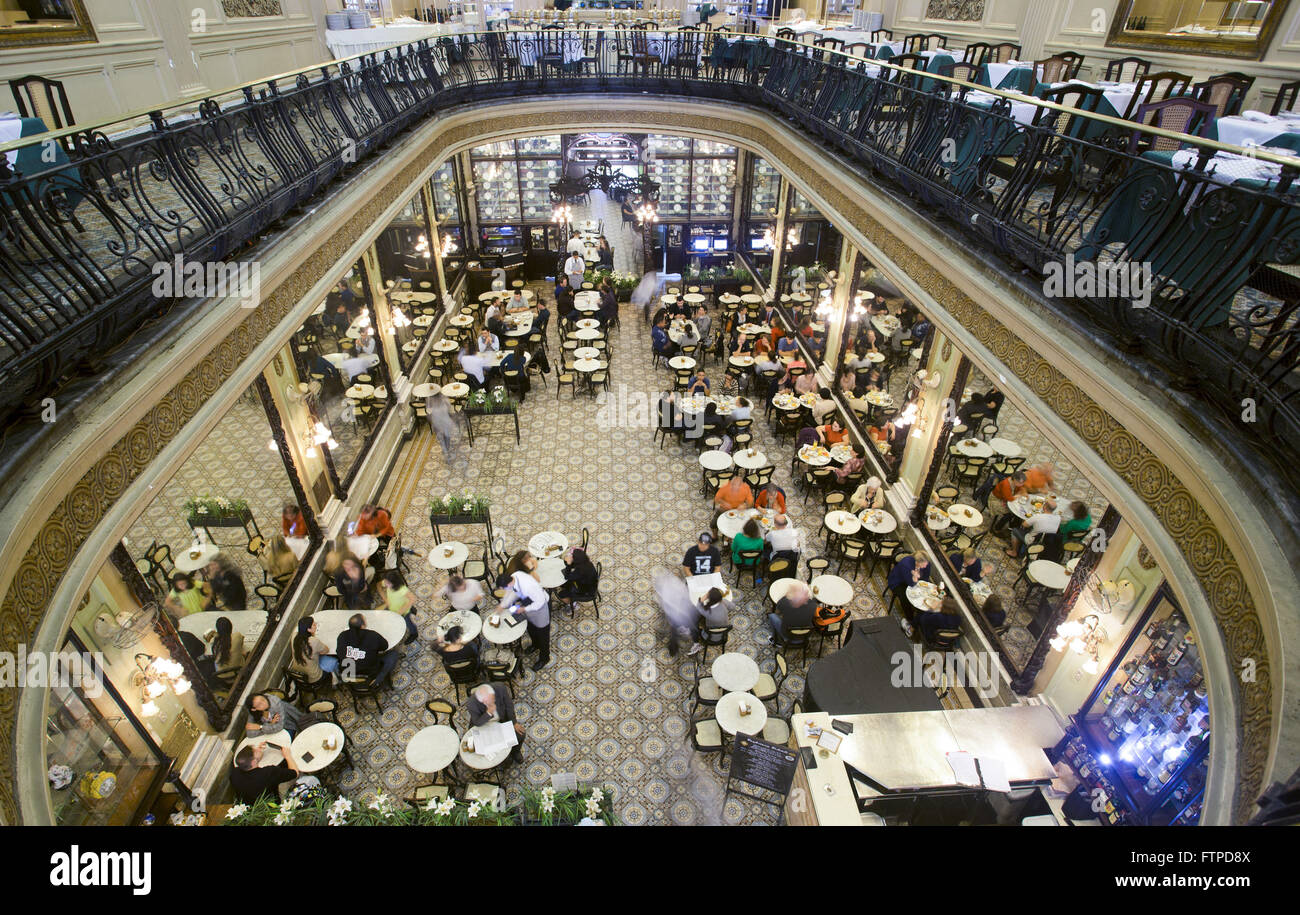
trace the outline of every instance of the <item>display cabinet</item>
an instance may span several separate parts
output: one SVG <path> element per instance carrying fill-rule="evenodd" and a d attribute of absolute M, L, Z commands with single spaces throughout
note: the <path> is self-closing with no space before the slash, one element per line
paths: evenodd
<path fill-rule="evenodd" d="M 1073 752 L 1067 744 L 1066 756 L 1084 781 L 1102 790 L 1101 797 L 1116 810 L 1114 821 L 1151 825 L 1195 825 L 1199 817 L 1207 773 L 1210 727 L 1208 697 L 1197 640 L 1189 624 L 1165 588 L 1160 590 L 1078 714 L 1074 716 Z"/>
<path fill-rule="evenodd" d="M 444 229 L 449 226 L 459 226 L 462 222 L 458 198 L 458 191 L 454 163 L 449 161 L 439 168 L 431 178 L 431 186 L 434 203 L 435 213 L 439 227 Z"/>
<path fill-rule="evenodd" d="M 749 197 L 748 214 L 751 219 L 769 219 L 775 216 L 779 204 L 780 174 L 777 169 L 761 158 L 755 156 L 751 161 L 749 184 Z"/>

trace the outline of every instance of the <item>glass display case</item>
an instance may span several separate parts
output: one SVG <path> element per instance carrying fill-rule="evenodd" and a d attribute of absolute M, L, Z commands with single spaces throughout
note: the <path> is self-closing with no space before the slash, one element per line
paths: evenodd
<path fill-rule="evenodd" d="M 436 171 L 430 180 L 436 217 L 439 227 L 458 226 L 462 221 L 459 207 L 454 164 L 448 161 Z"/>
<path fill-rule="evenodd" d="M 734 146 L 715 142 L 651 134 L 647 139 L 647 148 L 651 156 L 649 171 L 651 178 L 660 183 L 660 220 L 671 221 L 729 219 L 733 209 L 736 181 L 736 150 Z"/>
<path fill-rule="evenodd" d="M 57 685 L 50 687 L 45 740 L 47 779 L 55 821 L 58 825 L 134 825 L 143 814 L 148 803 L 155 797 L 168 771 L 169 760 L 133 717 L 107 680 L 98 679 L 96 683 Z M 82 654 L 85 649 L 73 640 L 64 644 L 67 652 Z"/>
<path fill-rule="evenodd" d="M 470 153 L 476 181 L 479 217 L 482 222 L 549 222 L 553 211 L 549 189 L 561 176 L 561 140 L 558 134 L 488 144 L 474 148 Z"/>
<path fill-rule="evenodd" d="M 690 176 L 691 164 L 689 158 L 655 158 L 649 165 L 649 172 L 651 179 L 660 183 L 660 196 L 659 213 L 661 221 L 686 221 L 690 215 Z"/>
<path fill-rule="evenodd" d="M 735 190 L 735 160 L 724 158 L 696 158 L 692 161 L 693 179 L 692 218 L 726 218 L 732 213 Z"/>
<path fill-rule="evenodd" d="M 519 160 L 520 184 L 520 195 L 522 206 L 522 218 L 527 221 L 551 221 L 553 209 L 549 187 L 561 178 L 560 158 L 551 159 L 523 159 Z"/>
<path fill-rule="evenodd" d="M 780 175 L 777 169 L 761 158 L 756 157 L 751 160 L 749 216 L 754 219 L 766 219 L 774 217 L 779 203 Z"/>
<path fill-rule="evenodd" d="M 814 204 L 795 189 L 792 188 L 790 198 L 790 216 L 795 217 L 819 217 L 820 213 Z"/>
<path fill-rule="evenodd" d="M 1199 816 L 1207 772 L 1210 726 L 1208 698 L 1197 641 L 1184 615 L 1162 588 L 1131 636 L 1074 720 L 1077 733 L 1073 764 L 1080 777 L 1101 788 L 1103 796 L 1116 810 L 1115 822 L 1132 822 L 1144 825 L 1195 825 Z"/>

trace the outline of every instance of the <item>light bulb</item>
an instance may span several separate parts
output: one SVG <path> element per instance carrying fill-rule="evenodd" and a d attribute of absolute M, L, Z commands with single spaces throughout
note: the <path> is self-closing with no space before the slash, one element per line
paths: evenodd
<path fill-rule="evenodd" d="M 1089 675 L 1094 675 L 1098 673 L 1099 669 L 1098 662 L 1094 659 L 1090 658 L 1083 663 L 1082 668 L 1083 672 Z"/>
<path fill-rule="evenodd" d="M 1053 650 L 1059 652 L 1064 650 L 1066 642 L 1063 638 L 1057 637 L 1050 640 L 1049 644 Z"/>
<path fill-rule="evenodd" d="M 151 700 L 144 702 L 141 708 L 141 712 L 144 717 L 153 717 L 159 713 L 159 707 Z"/>
<path fill-rule="evenodd" d="M 317 450 L 314 445 L 308 445 L 304 453 L 307 458 L 312 459 L 317 458 Z"/>
<path fill-rule="evenodd" d="M 188 679 L 182 677 L 173 683 L 173 689 L 176 695 L 182 695 L 190 690 L 192 685 Z"/>
<path fill-rule="evenodd" d="M 166 691 L 166 687 L 159 681 L 150 681 L 144 688 L 145 695 L 151 699 L 156 699 Z"/>
<path fill-rule="evenodd" d="M 267 449 L 272 452 L 276 452 L 278 449 L 276 443 L 273 439 L 269 439 L 267 445 Z"/>
<path fill-rule="evenodd" d="M 1069 646 L 1072 652 L 1078 654 L 1082 654 L 1084 651 L 1086 646 L 1082 639 L 1076 638 L 1071 640 Z"/>

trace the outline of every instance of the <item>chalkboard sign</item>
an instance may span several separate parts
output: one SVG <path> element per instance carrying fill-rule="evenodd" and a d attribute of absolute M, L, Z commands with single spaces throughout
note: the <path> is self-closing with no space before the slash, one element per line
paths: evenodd
<path fill-rule="evenodd" d="M 736 740 L 730 768 L 729 778 L 784 795 L 788 794 L 797 766 L 798 756 L 796 751 L 784 746 L 764 741 L 753 737 L 738 735 Z"/>

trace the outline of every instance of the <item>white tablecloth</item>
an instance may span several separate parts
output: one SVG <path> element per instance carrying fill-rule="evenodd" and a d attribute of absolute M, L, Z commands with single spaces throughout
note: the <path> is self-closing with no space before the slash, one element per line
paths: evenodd
<path fill-rule="evenodd" d="M 1261 112 L 1247 112 L 1248 117 L 1238 116 L 1221 117 L 1216 121 L 1217 137 L 1220 142 L 1241 146 L 1269 146 L 1270 142 L 1285 134 L 1300 132 L 1300 120 L 1274 117 Z"/>
<path fill-rule="evenodd" d="M 372 52 L 395 45 L 410 43 L 425 38 L 452 34 L 463 29 L 447 24 L 422 24 L 410 26 L 395 25 L 365 29 L 329 30 L 325 32 L 327 46 L 336 60 L 362 53 Z"/>

